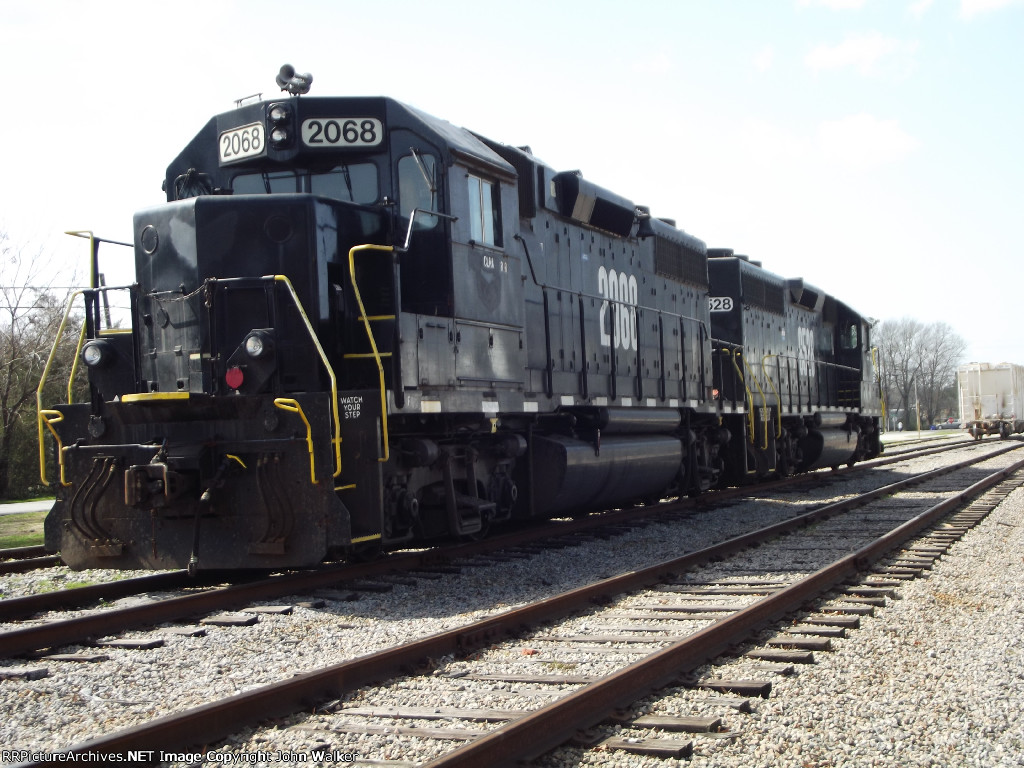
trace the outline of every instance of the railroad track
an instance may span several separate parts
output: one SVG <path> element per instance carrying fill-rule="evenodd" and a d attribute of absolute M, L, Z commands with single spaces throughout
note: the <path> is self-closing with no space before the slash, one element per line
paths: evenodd
<path fill-rule="evenodd" d="M 906 441 L 896 444 L 892 444 L 887 447 L 887 454 L 877 459 L 861 463 L 843 471 L 860 470 L 877 466 L 883 466 L 894 461 L 946 451 L 953 450 L 973 444 L 974 440 L 943 440 L 943 445 L 935 446 L 935 440 L 922 439 L 915 441 Z M 49 554 L 42 545 L 4 549 L 0 549 L 0 575 L 23 572 L 36 569 L 54 567 L 63 564 L 58 555 Z M 795 480 L 805 482 L 814 475 L 803 475 Z M 926 447 L 918 447 L 923 442 Z"/>
<path fill-rule="evenodd" d="M 441 566 L 453 559 L 485 555 L 514 547 L 543 544 L 556 537 L 586 535 L 617 526 L 642 524 L 644 516 L 662 518 L 701 505 L 714 504 L 760 492 L 769 493 L 792 486 L 801 487 L 830 482 L 834 473 L 795 476 L 768 486 L 729 489 L 699 499 L 656 505 L 646 510 L 634 508 L 573 521 L 544 524 L 477 542 L 390 556 L 371 563 L 330 565 L 312 571 L 288 573 L 265 578 L 235 574 L 208 573 L 191 580 L 184 571 L 156 574 L 0 601 L 0 621 L 12 622 L 43 614 L 105 604 L 103 609 L 69 617 L 39 618 L 19 625 L 9 624 L 0 635 L 0 658 L 73 644 L 89 644 L 92 638 L 116 636 L 134 628 L 185 620 L 198 615 L 228 611 L 257 602 L 332 588 L 357 592 L 385 588 L 372 580 Z M 906 455 L 884 458 L 843 470 L 849 472 L 869 467 L 874 468 L 950 450 L 955 446 L 935 447 Z M 154 600 L 136 600 L 121 608 L 112 603 L 123 598 L 167 591 L 182 593 Z M 967 462 L 976 461 L 984 449 L 971 448 Z M 996 446 L 995 454 L 1018 444 Z"/>
<path fill-rule="evenodd" d="M 1002 453 L 986 461 L 1004 466 L 967 491 L 947 492 L 948 499 L 934 505 L 921 488 L 906 494 L 903 481 L 688 555 L 574 589 L 501 614 L 297 676 L 118 733 L 98 737 L 73 749 L 107 753 L 129 750 L 180 750 L 186 744 L 212 744 L 258 720 L 307 711 L 312 702 L 321 702 L 319 713 L 296 724 L 286 733 L 308 745 L 311 733 L 329 734 L 333 742 L 356 734 L 373 735 L 374 726 L 353 726 L 352 718 L 367 717 L 348 704 L 357 696 L 362 704 L 385 689 L 371 685 L 381 679 L 398 678 L 395 690 L 422 684 L 436 702 L 444 699 L 438 685 L 466 685 L 472 678 L 492 679 L 487 664 L 509 654 L 521 664 L 524 659 L 536 670 L 528 683 L 519 672 L 499 672 L 533 688 L 533 700 L 555 699 L 524 715 L 520 698 L 505 716 L 466 709 L 462 715 L 435 705 L 444 727 L 425 727 L 410 706 L 389 714 L 399 722 L 375 727 L 417 729 L 415 738 L 429 744 L 417 760 L 436 758 L 431 765 L 499 765 L 534 756 L 562 744 L 581 728 L 597 725 L 661 686 L 679 682 L 679 677 L 754 635 L 759 627 L 803 608 L 807 602 L 862 573 L 887 552 L 977 494 L 1024 466 L 1023 461 L 1013 461 Z M 844 554 L 825 566 L 798 547 L 799 535 L 784 536 L 781 544 L 765 545 L 766 538 L 829 519 L 832 531 L 817 530 L 817 538 L 837 543 L 866 529 L 869 516 L 879 526 L 898 527 L 873 541 L 853 541 Z M 601 669 L 600 674 L 552 676 L 541 682 L 536 657 L 546 653 L 565 636 L 567 643 L 607 646 L 589 666 Z M 892 588 L 884 583 L 912 575 L 927 562 L 915 557 L 861 590 Z M 759 559 L 814 572 L 809 576 L 794 572 L 765 584 L 752 583 L 765 566 Z M 646 735 L 621 744 L 604 743 L 605 748 L 684 749 L 685 745 L 644 744 Z M 616 626 L 616 634 L 582 635 L 574 626 L 582 609 L 588 626 Z M 715 577 L 707 570 L 682 578 L 686 570 L 714 560 Z M 608 669 L 614 653 L 641 657 Z M 412 681 L 402 674 L 419 667 L 428 673 Z M 524 629 L 556 621 L 565 623 L 524 634 Z M 630 721 L 643 734 L 650 723 Z M 860 608 L 878 595 L 863 593 Z M 600 614 L 592 610 L 594 602 L 605 603 Z M 859 507 L 852 527 L 848 511 Z M 942 550 L 937 538 L 929 557 Z M 939 482 L 939 473 L 929 473 L 929 482 Z M 481 730 L 480 720 L 498 721 Z M 524 654 L 546 644 L 548 651 Z M 801 623 L 820 627 L 824 619 Z M 654 614 L 656 618 L 639 618 L 638 613 Z M 688 684 L 708 683 L 694 678 Z"/>
<path fill-rule="evenodd" d="M 929 431 L 930 436 L 924 437 L 906 439 L 885 443 L 885 450 L 888 451 L 894 448 L 898 449 L 903 446 L 912 447 L 923 444 L 934 444 L 938 442 L 966 442 L 974 440 L 964 431 L 943 430 L 936 433 Z"/>
<path fill-rule="evenodd" d="M 48 597 L 34 604 L 29 595 L 0 602 L 0 622 L 42 611 L 68 609 L 121 598 L 134 594 L 142 594 L 153 588 L 147 578 L 152 574 L 146 574 L 142 577 L 119 579 L 116 585 L 97 584 L 71 590 L 57 590 L 47 593 Z M 42 546 L 0 549 L 0 575 L 61 566 L 60 556 L 47 554 Z M 961 449 L 974 445 L 974 441 L 957 441 L 952 444 L 912 448 L 839 470 L 840 473 L 858 472 L 887 465 L 908 459 Z M 777 481 L 774 485 L 716 491 L 700 501 L 707 504 L 729 499 L 743 494 L 756 493 L 759 488 L 783 487 Z M 820 483 L 822 477 L 829 477 L 832 473 L 827 471 L 788 478 L 785 483 L 803 485 Z M 219 580 L 231 582 L 233 578 L 230 574 L 214 575 L 208 574 L 192 581 L 182 580 L 181 585 L 211 584 Z M 664 511 L 658 504 L 645 511 L 635 509 L 630 513 L 632 517 Z M 504 546 L 499 539 L 497 546 Z M 684 502 L 683 506 L 693 503 Z"/>
<path fill-rule="evenodd" d="M 23 572 L 40 568 L 53 567 L 62 564 L 59 556 L 49 554 L 42 545 L 4 549 L 0 549 L 0 575 Z"/>

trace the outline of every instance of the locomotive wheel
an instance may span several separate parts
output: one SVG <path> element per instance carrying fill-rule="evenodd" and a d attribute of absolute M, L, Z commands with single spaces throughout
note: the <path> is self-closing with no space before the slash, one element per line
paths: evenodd
<path fill-rule="evenodd" d="M 458 536 L 459 541 L 472 542 L 479 541 L 485 539 L 489 534 L 491 523 L 490 517 L 488 515 L 484 515 L 481 524 L 481 528 L 476 532 L 469 534 L 462 534 Z"/>

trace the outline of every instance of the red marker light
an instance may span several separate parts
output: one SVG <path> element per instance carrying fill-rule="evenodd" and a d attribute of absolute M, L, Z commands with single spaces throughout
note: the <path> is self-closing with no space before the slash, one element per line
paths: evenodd
<path fill-rule="evenodd" d="M 239 389 L 244 381 L 244 375 L 242 370 L 239 366 L 235 366 L 228 369 L 225 375 L 225 383 L 232 389 Z"/>

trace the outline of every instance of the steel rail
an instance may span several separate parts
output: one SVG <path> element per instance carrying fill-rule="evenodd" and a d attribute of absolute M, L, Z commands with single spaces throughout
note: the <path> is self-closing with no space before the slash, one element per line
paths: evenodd
<path fill-rule="evenodd" d="M 783 522 L 659 564 L 603 580 L 480 621 L 294 677 L 75 745 L 58 754 L 62 760 L 69 754 L 135 752 L 142 764 L 153 764 L 160 750 L 179 750 L 190 745 L 210 744 L 257 722 L 294 713 L 367 684 L 407 673 L 449 653 L 465 653 L 504 638 L 516 636 L 525 628 L 607 600 L 608 596 L 653 586 L 686 569 L 745 548 L 784 531 L 791 530 L 973 462 L 969 461 L 899 481 L 860 496 L 831 504 Z M 429 764 L 433 766 L 509 766 L 561 744 L 576 731 L 604 719 L 612 708 L 622 705 L 712 657 L 765 623 L 805 605 L 812 590 L 824 591 L 850 577 L 958 505 L 1024 467 L 1023 459 L 956 493 L 880 539 L 808 577 L 807 586 L 787 588 L 639 662 L 636 673 L 617 672 L 562 701 L 547 706 Z M 23 765 L 58 765 L 58 759 L 45 759 Z M 154 757 L 148 762 L 144 756 L 149 750 Z"/>
<path fill-rule="evenodd" d="M 794 583 L 625 668 L 518 719 L 513 720 L 476 740 L 425 764 L 424 768 L 476 768 L 483 765 L 493 768 L 519 765 L 565 743 L 581 730 L 598 724 L 611 713 L 676 680 L 736 645 L 747 640 L 760 628 L 805 606 L 810 600 L 855 577 L 891 551 L 930 526 L 954 509 L 997 484 L 1024 467 L 1022 459 L 1010 467 L 996 472 L 935 505 L 871 543 Z"/>
<path fill-rule="evenodd" d="M 0 621 L 8 621 L 26 617 L 43 611 L 72 609 L 104 600 L 115 599 L 152 590 L 174 589 L 192 585 L 197 586 L 209 585 L 210 581 L 199 581 L 189 578 L 185 570 L 166 573 L 156 573 L 141 577 L 66 589 L 7 599 L 0 601 Z"/>
<path fill-rule="evenodd" d="M 35 558 L 44 556 L 50 554 L 43 545 L 33 545 L 29 546 L 0 549 L 0 560 L 9 560 L 27 558 Z"/>
<path fill-rule="evenodd" d="M 43 568 L 48 568 L 61 565 L 62 561 L 58 555 L 45 555 L 36 557 L 3 561 L 0 561 L 0 575 L 15 573 L 20 573 Z"/>

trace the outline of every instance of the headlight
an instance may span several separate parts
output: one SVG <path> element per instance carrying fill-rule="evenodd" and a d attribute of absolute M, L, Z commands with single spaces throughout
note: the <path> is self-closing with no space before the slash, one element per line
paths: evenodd
<path fill-rule="evenodd" d="M 86 365 L 91 368 L 96 368 L 110 364 L 113 360 L 115 356 L 114 351 L 108 342 L 101 340 L 91 340 L 85 344 L 81 352 L 82 358 Z"/>
<path fill-rule="evenodd" d="M 270 143 L 277 149 L 285 149 L 291 142 L 292 107 L 288 104 L 274 104 L 269 108 L 268 113 Z"/>
<path fill-rule="evenodd" d="M 249 333 L 244 342 L 244 347 L 247 354 L 252 358 L 257 359 L 270 354 L 273 350 L 273 341 L 269 334 L 259 331 Z"/>

